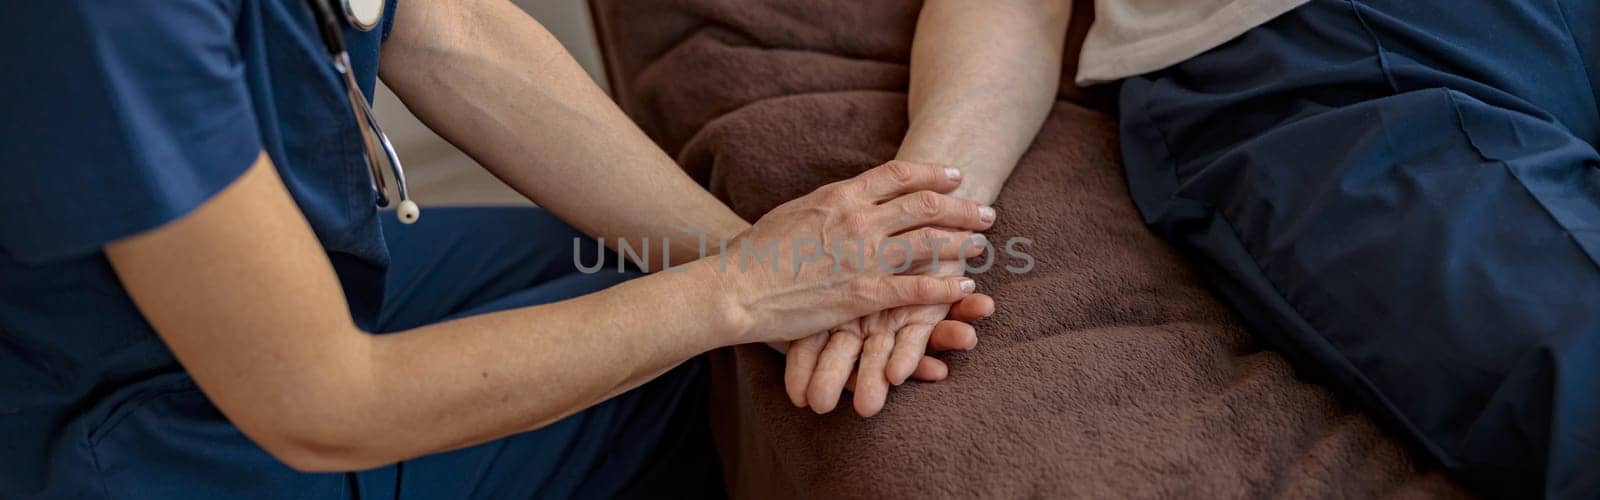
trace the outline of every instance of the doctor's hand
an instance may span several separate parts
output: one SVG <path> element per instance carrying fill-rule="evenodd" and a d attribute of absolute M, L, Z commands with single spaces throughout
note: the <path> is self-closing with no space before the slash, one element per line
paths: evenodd
<path fill-rule="evenodd" d="M 981 254 L 983 247 L 933 244 L 937 241 L 964 241 L 993 224 L 994 210 L 947 194 L 961 185 L 959 170 L 894 160 L 853 178 L 831 184 L 775 208 L 729 244 L 725 252 L 693 263 L 717 276 L 737 318 L 736 343 L 791 341 L 871 313 L 907 306 L 955 303 L 973 293 L 976 284 L 968 278 L 902 274 L 894 272 L 935 260 L 951 261 Z"/>
<path fill-rule="evenodd" d="M 977 345 L 976 331 L 969 323 L 993 314 L 994 302 L 989 296 L 975 294 L 955 304 L 912 305 L 875 313 L 844 323 L 830 330 L 792 343 L 787 351 L 785 386 L 791 400 L 797 407 L 809 407 L 818 414 L 831 412 L 837 405 L 845 388 L 854 391 L 854 408 L 859 415 L 870 417 L 882 410 L 891 386 L 897 386 L 909 379 L 938 382 L 946 377 L 949 369 L 943 362 L 925 355 L 927 351 L 969 350 Z M 925 264 L 913 272 L 936 277 L 960 277 L 964 271 L 962 262 L 941 261 L 936 264 Z"/>

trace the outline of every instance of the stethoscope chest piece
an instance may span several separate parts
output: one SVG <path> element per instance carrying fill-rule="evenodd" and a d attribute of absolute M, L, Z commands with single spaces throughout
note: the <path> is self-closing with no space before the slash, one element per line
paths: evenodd
<path fill-rule="evenodd" d="M 354 27 L 362 31 L 369 31 L 378 25 L 382 19 L 385 7 L 385 0 L 339 0 L 342 8 L 342 13 L 348 22 Z"/>

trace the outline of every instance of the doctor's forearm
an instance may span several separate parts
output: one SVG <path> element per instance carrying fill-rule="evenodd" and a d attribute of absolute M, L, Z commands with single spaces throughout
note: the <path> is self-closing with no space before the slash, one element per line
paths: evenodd
<path fill-rule="evenodd" d="M 330 398 L 300 402 L 327 408 L 306 412 L 338 418 L 298 423 L 275 436 L 253 435 L 282 460 L 304 471 L 344 471 L 366 469 L 424 455 L 458 449 L 541 428 L 648 382 L 693 356 L 728 343 L 730 329 L 717 320 L 720 305 L 694 288 L 706 284 L 685 273 L 656 273 L 601 292 L 558 303 L 481 315 L 384 335 L 350 332 L 366 340 L 365 377 L 350 377 L 339 388 L 318 393 Z"/>
<path fill-rule="evenodd" d="M 401 2 L 394 33 L 384 47 L 381 66 L 383 79 L 422 120 L 514 188 L 591 236 L 606 238 L 608 246 L 621 236 L 637 244 L 642 239 L 671 239 L 674 264 L 693 260 L 698 252 L 699 238 L 680 229 L 699 228 L 711 238 L 730 238 L 749 226 L 692 180 L 611 102 L 552 36 L 519 9 L 504 0 L 473 0 L 458 2 Z"/>
<path fill-rule="evenodd" d="M 414 456 L 464 447 L 544 426 L 645 383 L 695 355 L 729 343 L 737 319 L 718 320 L 733 308 L 719 302 L 704 273 L 666 272 L 632 280 L 602 292 L 552 304 L 471 317 L 400 333 L 372 337 L 373 403 L 364 414 L 362 429 L 372 430 L 354 439 L 362 453 L 339 465 L 375 466 Z"/>
<path fill-rule="evenodd" d="M 1053 103 L 1058 86 L 1066 28 L 1070 13 L 1070 0 L 1000 0 L 980 3 L 969 0 L 928 0 L 919 16 L 912 52 L 909 106 L 910 126 L 896 159 L 962 167 L 967 180 L 957 194 L 984 203 L 993 202 L 1015 165 L 1032 142 Z"/>

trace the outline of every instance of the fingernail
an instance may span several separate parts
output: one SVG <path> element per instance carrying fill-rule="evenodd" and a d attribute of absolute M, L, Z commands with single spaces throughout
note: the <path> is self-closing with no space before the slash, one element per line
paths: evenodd
<path fill-rule="evenodd" d="M 980 220 L 986 223 L 993 222 L 996 218 L 996 212 L 994 208 L 989 206 L 984 206 L 979 209 Z"/>
<path fill-rule="evenodd" d="M 961 179 L 962 175 L 961 171 L 956 168 L 948 167 L 944 169 L 945 174 L 949 180 L 956 181 Z"/>
<path fill-rule="evenodd" d="M 975 281 L 969 278 L 963 278 L 960 282 L 960 288 L 963 293 L 969 293 L 975 291 Z"/>
<path fill-rule="evenodd" d="M 969 244 L 976 247 L 982 248 L 988 246 L 988 241 L 985 235 L 978 233 L 979 234 L 974 234 L 969 237 Z"/>

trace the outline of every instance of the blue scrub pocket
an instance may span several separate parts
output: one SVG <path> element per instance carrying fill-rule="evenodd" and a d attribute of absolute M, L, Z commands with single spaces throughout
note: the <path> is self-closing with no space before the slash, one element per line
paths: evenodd
<path fill-rule="evenodd" d="M 1561 227 L 1584 251 L 1596 266 L 1600 266 L 1600 155 L 1594 147 L 1548 117 L 1540 117 L 1496 108 L 1464 94 L 1451 91 L 1451 102 L 1460 118 L 1463 130 L 1478 153 L 1486 159 L 1499 162 L 1543 209 L 1553 223 Z"/>
<path fill-rule="evenodd" d="M 89 446 L 105 496 L 134 499 L 209 498 L 349 498 L 344 474 L 306 474 L 292 470 L 268 454 L 227 420 L 191 382 L 137 395 L 120 406 L 89 438 Z"/>

